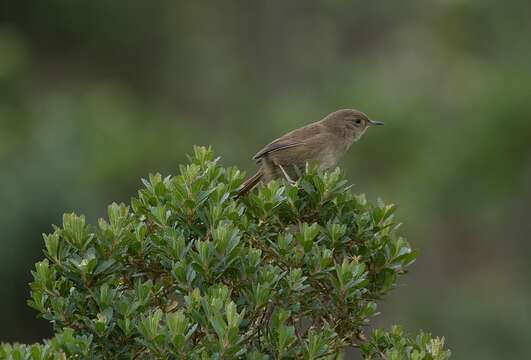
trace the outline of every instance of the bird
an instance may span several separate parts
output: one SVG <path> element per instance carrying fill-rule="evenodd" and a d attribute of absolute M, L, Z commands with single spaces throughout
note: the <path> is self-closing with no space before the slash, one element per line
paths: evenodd
<path fill-rule="evenodd" d="M 367 129 L 371 126 L 385 125 L 382 121 L 371 120 L 365 113 L 354 109 L 340 109 L 329 114 L 320 120 L 289 132 L 268 144 L 257 153 L 253 158 L 259 166 L 259 170 L 242 184 L 238 190 L 237 198 L 244 196 L 261 182 L 267 183 L 275 179 L 283 178 L 293 184 L 301 169 L 304 169 L 307 163 L 316 163 L 319 168 L 324 170 L 336 166 L 340 159 L 347 151 L 353 143 L 360 139 Z"/>

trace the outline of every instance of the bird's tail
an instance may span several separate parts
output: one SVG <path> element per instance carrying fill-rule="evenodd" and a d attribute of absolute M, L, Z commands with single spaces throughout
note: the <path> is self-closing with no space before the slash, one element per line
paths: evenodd
<path fill-rule="evenodd" d="M 250 191 L 259 183 L 263 176 L 263 172 L 259 171 L 257 173 L 245 181 L 238 190 L 238 194 L 237 194 L 236 198 L 239 198 L 244 196 Z"/>

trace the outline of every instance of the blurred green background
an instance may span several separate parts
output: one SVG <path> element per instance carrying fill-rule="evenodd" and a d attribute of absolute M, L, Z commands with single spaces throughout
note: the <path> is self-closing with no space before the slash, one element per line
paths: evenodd
<path fill-rule="evenodd" d="M 387 123 L 384 128 L 372 129 L 348 154 L 341 163 L 358 192 L 399 204 L 404 233 L 421 254 L 410 275 L 382 305 L 379 325 L 404 324 L 408 330 L 424 329 L 445 337 L 456 359 L 531 359 L 531 220 L 531 29 L 529 0 L 515 0 L 503 3 L 491 0 L 319 1 L 122 1 L 0 0 L 0 341 L 34 342 L 51 335 L 50 326 L 25 305 L 34 262 L 42 258 L 42 234 L 61 221 L 62 212 L 85 213 L 93 223 L 113 200 L 128 202 L 148 172 L 175 173 L 194 144 L 212 144 L 225 165 L 236 165 L 250 172 L 255 169 L 251 156 L 267 142 L 289 130 L 315 120 L 338 108 L 355 107 Z"/>

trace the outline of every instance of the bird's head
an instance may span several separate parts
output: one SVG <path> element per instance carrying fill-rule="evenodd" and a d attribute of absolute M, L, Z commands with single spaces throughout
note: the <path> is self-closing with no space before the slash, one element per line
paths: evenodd
<path fill-rule="evenodd" d="M 367 115 L 360 111 L 352 109 L 341 109 L 330 114 L 322 120 L 324 124 L 334 129 L 344 136 L 348 136 L 353 141 L 357 141 L 363 135 L 367 128 L 371 126 L 384 125 L 384 123 L 380 121 L 371 120 Z"/>

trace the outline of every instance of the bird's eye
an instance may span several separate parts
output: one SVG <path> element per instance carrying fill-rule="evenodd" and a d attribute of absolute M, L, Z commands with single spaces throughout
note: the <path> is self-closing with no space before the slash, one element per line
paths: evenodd
<path fill-rule="evenodd" d="M 361 119 L 356 119 L 355 122 L 357 125 L 361 124 Z"/>

